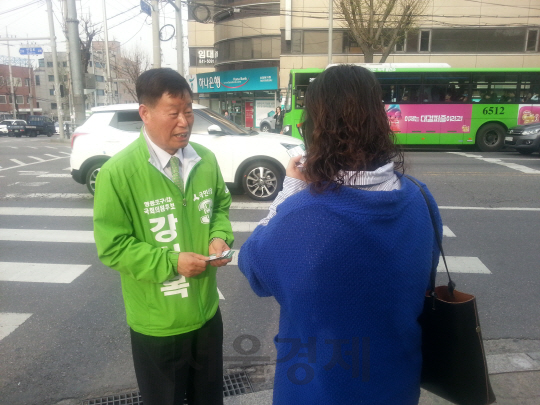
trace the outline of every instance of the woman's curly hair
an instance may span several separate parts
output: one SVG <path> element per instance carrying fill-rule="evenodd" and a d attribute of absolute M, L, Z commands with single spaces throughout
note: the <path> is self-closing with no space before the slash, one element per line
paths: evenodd
<path fill-rule="evenodd" d="M 338 65 L 325 70 L 309 85 L 306 92 L 304 118 L 302 126 L 307 152 L 304 173 L 308 181 L 312 183 L 312 189 L 318 193 L 328 189 L 337 189 L 344 184 L 344 171 L 372 171 L 394 160 L 396 170 L 403 172 L 403 153 L 395 143 L 395 136 L 390 127 L 382 100 L 381 88 L 374 74 L 365 68 L 351 65 Z"/>

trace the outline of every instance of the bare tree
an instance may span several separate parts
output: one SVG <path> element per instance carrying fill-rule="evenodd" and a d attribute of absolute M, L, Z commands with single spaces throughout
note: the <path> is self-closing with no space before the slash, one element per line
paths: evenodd
<path fill-rule="evenodd" d="M 352 35 L 363 52 L 364 56 L 364 62 L 372 64 L 375 53 L 382 53 L 380 61 L 384 63 L 398 41 L 403 41 L 408 31 L 414 28 L 428 4 L 429 0 L 333 0 L 336 6 L 338 15 L 344 19 Z"/>
<path fill-rule="evenodd" d="M 132 48 L 122 53 L 122 57 L 117 59 L 118 63 L 113 67 L 120 82 L 131 96 L 135 103 L 137 100 L 135 85 L 138 77 L 145 71 L 151 68 L 151 64 L 149 56 L 139 48 Z"/>
<path fill-rule="evenodd" d="M 84 71 L 84 73 L 88 73 L 88 69 L 89 63 L 91 57 L 92 45 L 94 38 L 102 32 L 101 27 L 96 25 L 92 23 L 90 15 L 80 18 L 79 26 L 81 30 L 81 32 L 79 36 L 80 40 L 81 54 L 81 60 Z"/>

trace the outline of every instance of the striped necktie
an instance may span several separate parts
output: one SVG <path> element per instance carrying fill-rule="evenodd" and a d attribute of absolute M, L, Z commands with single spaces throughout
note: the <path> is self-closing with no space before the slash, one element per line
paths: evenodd
<path fill-rule="evenodd" d="M 178 157 L 174 156 L 173 155 L 170 159 L 170 164 L 172 175 L 172 179 L 173 181 L 178 187 L 181 191 L 183 195 L 184 193 L 184 184 L 182 176 L 181 176 L 179 168 L 180 168 L 180 161 Z"/>

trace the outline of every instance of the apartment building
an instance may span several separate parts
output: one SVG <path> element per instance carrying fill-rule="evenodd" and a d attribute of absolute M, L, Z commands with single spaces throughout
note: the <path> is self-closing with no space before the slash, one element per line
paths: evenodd
<path fill-rule="evenodd" d="M 11 75 L 13 81 L 10 81 L 9 65 L 7 63 L 7 57 L 0 60 L 0 118 L 12 118 L 15 109 L 16 117 L 20 119 L 26 119 L 31 113 L 40 114 L 41 112 L 36 101 L 36 95 L 32 84 L 34 73 L 32 66 L 29 69 L 27 60 L 22 58 L 12 58 Z M 13 91 L 15 99 L 12 98 L 11 83 L 13 84 Z M 13 100 L 16 103 L 14 108 Z"/>
<path fill-rule="evenodd" d="M 267 1 L 239 0 L 208 0 L 204 2 L 199 1 L 190 7 L 189 26 L 190 82 L 198 92 L 198 101 L 221 113 L 229 111 L 237 123 L 248 126 L 254 117 L 254 127 L 283 98 L 288 81 L 290 68 L 324 68 L 328 63 L 328 28 L 329 0 L 289 0 Z M 397 44 L 387 59 L 387 63 L 442 62 L 455 67 L 540 67 L 540 11 L 528 0 L 515 0 L 511 3 L 499 1 L 484 2 L 480 0 L 430 0 L 415 29 L 408 32 L 405 38 Z M 364 63 L 363 54 L 344 21 L 334 8 L 332 51 L 332 63 Z M 255 89 L 241 91 L 245 83 L 252 83 L 260 77 L 268 77 Z M 373 62 L 378 62 L 381 55 L 376 54 Z"/>

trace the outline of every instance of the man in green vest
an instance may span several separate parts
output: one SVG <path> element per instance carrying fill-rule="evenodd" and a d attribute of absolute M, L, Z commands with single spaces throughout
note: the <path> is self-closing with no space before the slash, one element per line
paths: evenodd
<path fill-rule="evenodd" d="M 144 405 L 164 405 L 183 404 L 185 394 L 189 404 L 222 404 L 222 354 L 223 326 L 220 312 L 216 278 L 217 267 L 226 265 L 231 259 L 208 260 L 210 255 L 220 256 L 232 247 L 233 238 L 229 215 L 231 196 L 224 182 L 214 154 L 205 147 L 189 141 L 194 119 L 191 90 L 186 80 L 174 70 L 161 68 L 146 71 L 137 79 L 136 88 L 140 115 L 144 123 L 139 138 L 109 160 L 102 168 L 97 178 L 94 207 L 94 233 L 99 258 L 106 265 L 120 273 L 128 324 L 130 328 L 134 366 Z"/>

